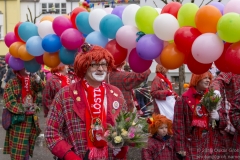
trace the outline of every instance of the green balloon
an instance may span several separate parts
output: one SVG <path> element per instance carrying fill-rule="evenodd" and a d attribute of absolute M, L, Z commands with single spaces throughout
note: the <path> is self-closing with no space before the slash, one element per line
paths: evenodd
<path fill-rule="evenodd" d="M 199 8 L 196 4 L 191 3 L 187 3 L 185 4 L 179 9 L 178 14 L 178 19 L 177 17 L 180 27 L 187 26 L 196 27 L 195 20 L 195 16 Z"/>
<path fill-rule="evenodd" d="M 149 6 L 144 6 L 139 9 L 138 10 L 136 14 L 135 19 L 136 24 L 140 31 L 144 32 L 146 34 L 154 34 L 153 24 L 155 19 L 159 14 L 155 9 Z"/>
<path fill-rule="evenodd" d="M 240 39 L 240 18 L 239 14 L 235 13 L 228 13 L 224 15 L 219 19 L 217 26 L 217 32 L 219 37 L 223 40 L 230 43 L 234 43 L 239 41 Z"/>

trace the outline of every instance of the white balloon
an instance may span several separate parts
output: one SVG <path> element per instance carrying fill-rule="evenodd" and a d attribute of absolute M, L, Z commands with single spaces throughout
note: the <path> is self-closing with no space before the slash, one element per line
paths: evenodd
<path fill-rule="evenodd" d="M 165 41 L 169 41 L 174 39 L 174 35 L 177 30 L 179 29 L 179 25 L 178 21 L 174 16 L 170 14 L 164 13 L 165 14 L 161 14 L 154 20 L 153 29 L 154 27 L 154 32 L 158 38 L 159 38 Z"/>
<path fill-rule="evenodd" d="M 159 14 L 160 14 L 162 10 L 161 8 L 155 8 L 155 11 L 156 9 Z"/>
<path fill-rule="evenodd" d="M 122 20 L 124 25 L 128 25 L 137 26 L 135 20 L 135 16 L 137 12 L 140 7 L 141 6 L 139 6 L 135 4 L 130 4 L 132 5 L 128 5 L 124 10 L 122 14 Z"/>
<path fill-rule="evenodd" d="M 46 35 L 51 34 L 55 34 L 55 33 L 52 27 L 52 22 L 50 21 L 43 21 L 39 23 L 38 26 L 38 33 L 41 38 L 44 38 Z"/>
<path fill-rule="evenodd" d="M 113 9 L 114 8 L 108 8 L 110 7 L 103 9 L 105 10 L 107 14 L 111 14 L 111 13 Z"/>
<path fill-rule="evenodd" d="M 96 31 L 100 31 L 99 26 L 100 22 L 105 15 L 107 15 L 107 12 L 105 10 L 101 9 L 95 9 L 91 11 L 89 15 L 89 23 L 92 29 L 94 29 Z"/>

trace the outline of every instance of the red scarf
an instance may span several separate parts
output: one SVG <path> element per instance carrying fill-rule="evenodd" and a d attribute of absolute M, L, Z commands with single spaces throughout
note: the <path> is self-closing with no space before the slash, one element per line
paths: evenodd
<path fill-rule="evenodd" d="M 162 75 L 161 73 L 157 73 L 157 76 L 162 79 L 163 79 L 165 83 L 167 83 L 170 90 L 172 90 L 172 84 L 171 83 L 166 76 Z"/>
<path fill-rule="evenodd" d="M 24 77 L 17 73 L 17 75 L 16 73 L 18 79 L 21 81 L 22 87 L 22 95 L 21 93 L 22 97 L 22 103 L 33 103 L 33 102 L 32 93 L 30 86 L 30 77 L 29 75 Z M 32 102 L 29 102 L 29 100 L 31 100 Z M 30 97 L 31 99 L 29 99 Z"/>
<path fill-rule="evenodd" d="M 63 87 L 70 84 L 71 82 L 71 80 L 67 77 L 69 76 L 66 76 L 60 73 L 54 73 L 55 76 L 56 74 L 57 78 L 58 76 L 61 81 L 61 87 Z"/>
<path fill-rule="evenodd" d="M 108 149 L 106 141 L 101 139 L 100 137 L 103 137 L 105 127 L 106 128 L 107 127 L 106 122 L 106 116 L 105 109 L 103 104 L 105 92 L 105 87 L 103 82 L 101 86 L 97 87 L 99 88 L 94 88 L 88 84 L 88 82 L 84 79 L 83 81 L 82 79 L 82 84 L 85 89 L 87 93 L 87 100 L 88 104 L 86 108 L 86 121 L 87 141 L 88 149 L 90 150 L 89 155 L 89 159 L 100 159 L 108 157 Z"/>

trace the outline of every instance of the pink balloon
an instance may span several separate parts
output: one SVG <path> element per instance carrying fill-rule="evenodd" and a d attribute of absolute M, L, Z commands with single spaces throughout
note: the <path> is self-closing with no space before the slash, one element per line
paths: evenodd
<path fill-rule="evenodd" d="M 104 10 L 108 13 L 106 14 L 111 14 L 111 13 L 113 9 L 114 8 L 105 8 Z"/>
<path fill-rule="evenodd" d="M 62 34 L 60 38 L 63 46 L 68 49 L 70 50 L 74 50 L 78 48 L 83 44 L 85 40 L 83 36 L 77 29 L 71 28 L 66 30 L 65 30 Z"/>
<path fill-rule="evenodd" d="M 132 70 L 137 73 L 141 73 L 145 71 L 150 68 L 151 64 L 152 64 L 152 60 L 145 60 L 139 57 L 137 53 L 136 48 L 132 49 L 132 50 L 129 55 L 128 62 L 129 60 L 129 65 Z"/>
<path fill-rule="evenodd" d="M 240 1 L 238 0 L 230 0 L 226 5 L 224 8 L 224 14 L 231 12 L 234 12 L 240 14 Z"/>
<path fill-rule="evenodd" d="M 5 55 L 5 61 L 8 65 L 9 63 L 9 59 L 11 55 L 9 52 Z"/>
<path fill-rule="evenodd" d="M 216 34 L 212 33 L 204 33 L 195 39 L 192 46 L 192 54 L 195 60 L 199 62 L 204 64 L 208 64 L 213 62 L 219 58 L 223 52 L 224 47 L 224 43 L 223 42 Z"/>
<path fill-rule="evenodd" d="M 36 56 L 35 58 L 37 62 L 37 63 L 42 64 L 44 64 L 43 57 L 43 55 L 39 56 Z"/>
<path fill-rule="evenodd" d="M 7 47 L 10 47 L 12 43 L 19 41 L 18 40 L 14 33 L 15 32 L 8 32 L 4 38 L 4 41 Z"/>
<path fill-rule="evenodd" d="M 59 36 L 61 36 L 61 35 L 66 29 L 73 28 L 73 26 L 70 20 L 71 19 L 66 18 L 68 17 L 63 16 L 59 16 L 54 19 L 52 24 L 54 32 Z"/>

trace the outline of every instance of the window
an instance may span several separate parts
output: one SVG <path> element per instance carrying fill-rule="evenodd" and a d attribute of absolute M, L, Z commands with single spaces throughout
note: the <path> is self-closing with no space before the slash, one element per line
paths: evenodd
<path fill-rule="evenodd" d="M 179 76 L 171 76 L 171 79 L 172 85 L 174 89 L 178 89 L 179 87 Z"/>
<path fill-rule="evenodd" d="M 4 39 L 3 36 L 3 26 L 0 25 L 0 40 Z"/>
<path fill-rule="evenodd" d="M 66 7 L 66 3 L 42 3 L 42 13 L 45 14 L 50 14 L 48 13 L 53 14 L 66 14 L 67 12 Z"/>
<path fill-rule="evenodd" d="M 0 40 L 3 40 L 4 39 L 3 30 L 3 24 L 4 26 L 3 18 L 3 14 L 0 10 Z"/>

